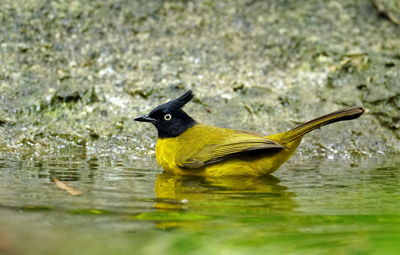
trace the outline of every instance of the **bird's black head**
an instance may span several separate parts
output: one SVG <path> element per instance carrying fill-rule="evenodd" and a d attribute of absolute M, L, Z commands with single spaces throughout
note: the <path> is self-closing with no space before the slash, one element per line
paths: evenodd
<path fill-rule="evenodd" d="M 189 90 L 179 97 L 168 102 L 158 106 L 154 109 L 148 114 L 135 118 L 135 121 L 148 122 L 152 123 L 157 129 L 159 138 L 166 138 L 175 137 L 179 135 L 185 131 L 189 128 L 195 125 L 196 123 L 189 115 L 184 112 L 181 108 L 193 98 L 193 94 L 191 90 Z"/>

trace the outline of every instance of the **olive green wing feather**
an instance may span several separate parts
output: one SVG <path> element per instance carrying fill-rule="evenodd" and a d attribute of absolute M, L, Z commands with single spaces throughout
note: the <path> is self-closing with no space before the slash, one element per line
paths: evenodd
<path fill-rule="evenodd" d="M 179 155 L 184 155 L 187 153 L 179 153 L 176 161 L 177 165 L 181 167 L 190 168 L 199 168 L 205 165 L 210 164 L 216 163 L 228 158 L 247 152 L 257 150 L 277 149 L 281 149 L 285 148 L 285 147 L 273 141 L 267 139 L 263 137 L 256 136 L 248 133 L 238 132 L 238 133 L 231 135 L 220 141 L 203 145 L 199 150 L 184 158 L 180 157 Z"/>

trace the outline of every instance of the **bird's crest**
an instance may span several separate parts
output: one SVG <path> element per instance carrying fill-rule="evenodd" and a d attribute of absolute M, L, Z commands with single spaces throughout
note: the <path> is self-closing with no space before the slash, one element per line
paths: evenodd
<path fill-rule="evenodd" d="M 191 100 L 194 96 L 191 90 L 189 90 L 184 93 L 184 94 L 177 98 L 169 101 L 163 104 L 156 107 L 153 111 L 153 112 L 159 109 L 163 109 L 169 111 L 175 109 L 179 109 L 181 108 Z"/>

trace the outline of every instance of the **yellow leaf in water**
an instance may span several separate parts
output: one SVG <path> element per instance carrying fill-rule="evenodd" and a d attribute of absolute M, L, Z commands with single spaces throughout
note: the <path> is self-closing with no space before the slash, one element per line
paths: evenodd
<path fill-rule="evenodd" d="M 69 186 L 70 185 L 68 185 L 60 180 L 56 178 L 53 178 L 55 183 L 59 188 L 64 190 L 71 195 L 81 195 L 82 193 L 81 191 Z"/>

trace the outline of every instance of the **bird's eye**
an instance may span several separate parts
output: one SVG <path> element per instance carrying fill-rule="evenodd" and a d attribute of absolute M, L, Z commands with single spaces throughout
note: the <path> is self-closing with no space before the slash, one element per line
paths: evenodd
<path fill-rule="evenodd" d="M 166 114 L 165 116 L 164 114 L 164 119 L 167 121 L 171 120 L 172 117 L 171 114 Z"/>

